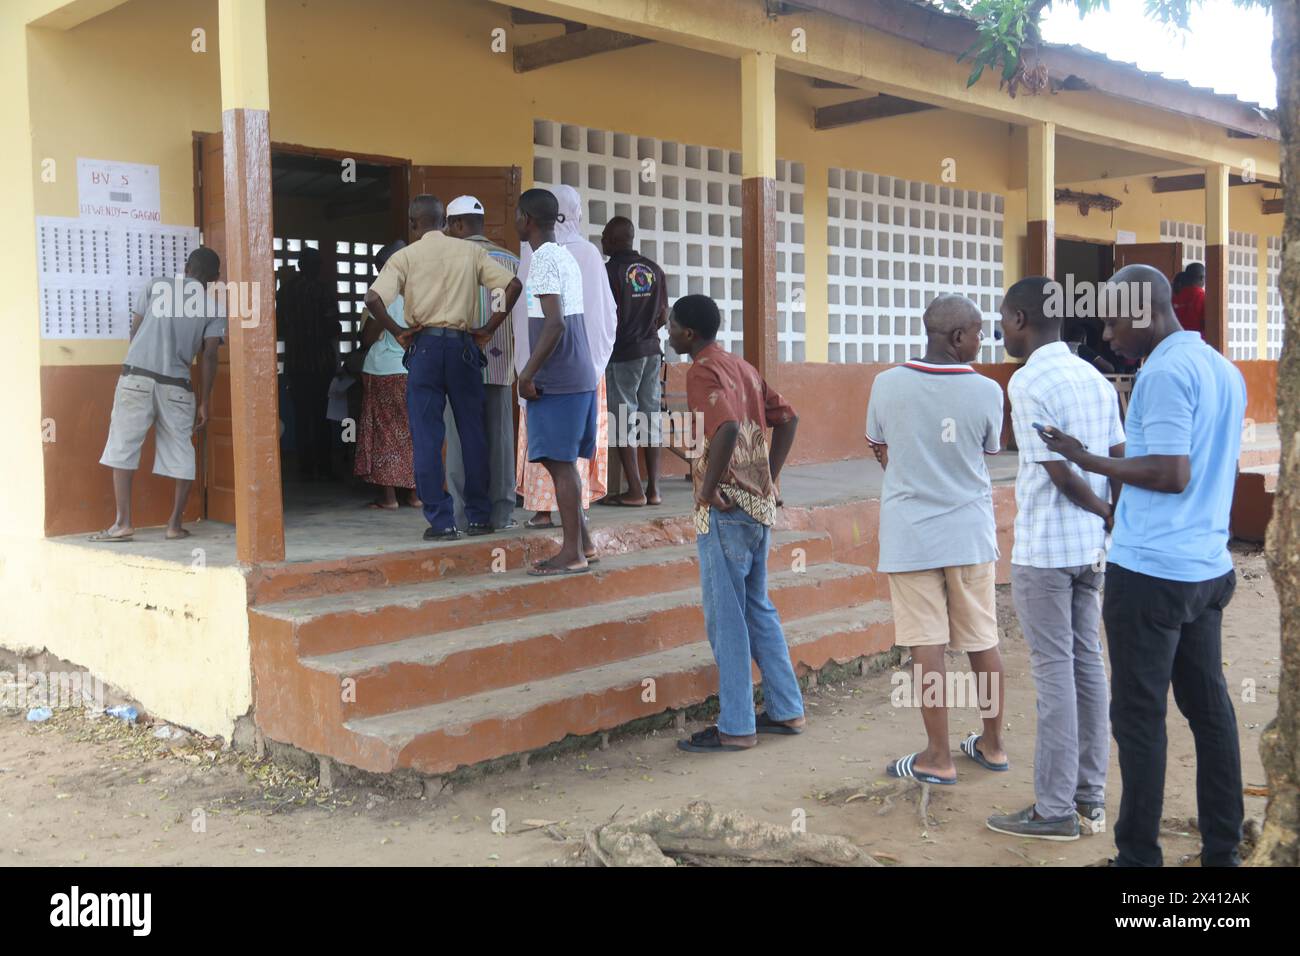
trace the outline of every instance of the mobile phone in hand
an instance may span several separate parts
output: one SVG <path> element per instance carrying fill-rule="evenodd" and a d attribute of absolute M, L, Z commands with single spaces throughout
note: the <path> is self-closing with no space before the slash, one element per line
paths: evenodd
<path fill-rule="evenodd" d="M 1040 437 L 1046 438 L 1053 437 L 1050 434 L 1053 430 L 1051 426 L 1046 426 L 1037 422 L 1032 422 L 1031 424 L 1033 428 L 1039 432 Z"/>

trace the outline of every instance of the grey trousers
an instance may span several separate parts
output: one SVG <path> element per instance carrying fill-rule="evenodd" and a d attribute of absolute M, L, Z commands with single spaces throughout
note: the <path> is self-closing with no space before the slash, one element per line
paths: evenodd
<path fill-rule="evenodd" d="M 1014 606 L 1028 646 L 1037 699 L 1037 731 L 1034 766 L 1036 809 L 1041 818 L 1058 819 L 1074 814 L 1076 802 L 1103 803 L 1109 756 L 1108 691 L 1099 632 L 1103 573 L 1089 566 L 1049 569 L 1013 565 L 1011 577 Z"/>
<path fill-rule="evenodd" d="M 507 525 L 512 518 L 516 500 L 515 481 L 515 442 L 512 392 L 509 386 L 485 385 L 485 429 L 489 458 L 489 495 L 492 527 L 499 529 Z M 444 414 L 446 433 L 446 450 L 445 469 L 447 489 L 452 497 L 456 527 L 463 531 L 468 527 L 464 504 L 465 469 L 461 453 L 459 437 L 449 404 Z"/>

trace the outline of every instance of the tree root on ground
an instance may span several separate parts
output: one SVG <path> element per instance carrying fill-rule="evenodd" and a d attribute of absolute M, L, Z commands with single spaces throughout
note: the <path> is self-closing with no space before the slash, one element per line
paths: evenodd
<path fill-rule="evenodd" d="M 698 801 L 678 810 L 650 810 L 630 822 L 608 823 L 586 832 L 585 859 L 590 866 L 676 866 L 675 855 L 695 865 L 789 864 L 835 866 L 881 866 L 878 861 L 842 837 L 796 832 L 793 828 L 757 821 L 737 811 L 716 811 L 708 802 Z"/>

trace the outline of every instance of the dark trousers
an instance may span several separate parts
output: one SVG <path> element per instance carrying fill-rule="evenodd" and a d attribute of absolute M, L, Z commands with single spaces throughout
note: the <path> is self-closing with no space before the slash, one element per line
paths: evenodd
<path fill-rule="evenodd" d="M 1118 750 L 1122 784 L 1121 804 L 1115 832 L 1119 866 L 1161 866 L 1163 861 L 1158 839 L 1162 811 L 1167 749 L 1166 718 L 1168 692 L 1171 682 L 1176 705 L 1188 722 L 1195 740 L 1198 823 L 1202 838 L 1202 864 L 1209 866 L 1237 865 L 1244 813 L 1240 753 L 1235 713 L 1223 673 L 1221 646 L 1222 613 L 1235 590 L 1235 571 L 1207 581 L 1188 583 L 1152 577 L 1110 563 L 1106 573 L 1103 612 L 1112 668 L 1111 723 Z"/>
<path fill-rule="evenodd" d="M 419 335 L 408 361 L 407 404 L 412 436 L 416 487 L 426 519 L 434 530 L 444 531 L 455 527 L 452 498 L 444 488 L 443 446 L 445 437 L 444 410 L 449 402 L 459 436 L 464 465 L 465 513 L 470 524 L 489 524 L 490 518 L 488 452 L 485 431 L 485 394 L 478 349 L 466 333 L 436 334 L 427 331 Z"/>
<path fill-rule="evenodd" d="M 328 395 L 333 373 L 326 373 L 289 376 L 288 381 L 294 417 L 294 440 L 300 476 L 307 478 L 314 476 L 327 477 L 331 474 L 331 454 L 333 442 L 331 423 L 327 419 Z"/>

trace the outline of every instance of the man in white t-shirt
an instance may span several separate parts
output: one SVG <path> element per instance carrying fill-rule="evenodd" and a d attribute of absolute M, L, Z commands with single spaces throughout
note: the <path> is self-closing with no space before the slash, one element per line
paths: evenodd
<path fill-rule="evenodd" d="M 555 227 L 560 218 L 556 196 L 545 189 L 530 189 L 520 196 L 515 227 L 533 251 L 525 286 L 529 329 L 530 355 L 518 378 L 519 396 L 528 402 L 526 417 L 529 461 L 542 463 L 553 481 L 563 530 L 563 542 L 559 554 L 534 564 L 528 573 L 541 576 L 586 572 L 594 550 L 581 509 L 581 483 L 575 464 L 578 458 L 590 459 L 596 452 L 598 376 L 593 364 L 584 322 L 582 277 L 574 256 L 555 242 Z"/>

